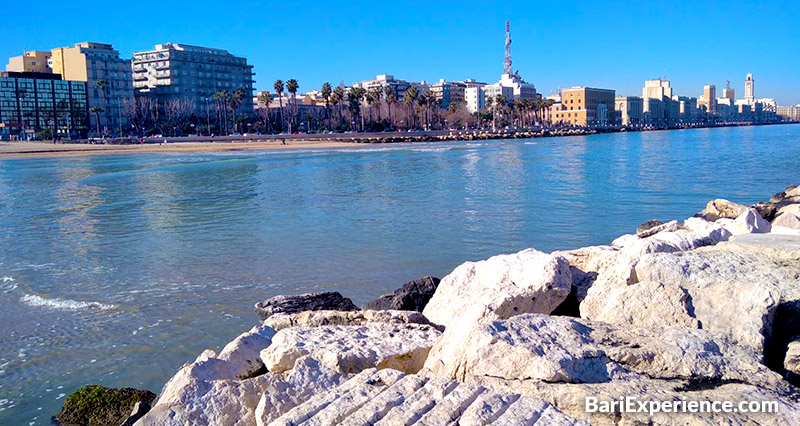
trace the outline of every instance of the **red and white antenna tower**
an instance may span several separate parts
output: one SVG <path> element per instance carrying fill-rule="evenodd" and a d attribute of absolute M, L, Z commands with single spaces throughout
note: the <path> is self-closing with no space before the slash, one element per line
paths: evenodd
<path fill-rule="evenodd" d="M 512 66 L 511 53 L 510 22 L 511 21 L 506 21 L 506 28 L 505 49 L 504 72 L 509 75 L 513 74 Z"/>

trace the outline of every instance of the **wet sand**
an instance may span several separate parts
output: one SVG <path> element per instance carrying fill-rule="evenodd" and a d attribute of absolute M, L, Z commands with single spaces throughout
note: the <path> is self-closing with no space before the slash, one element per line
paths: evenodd
<path fill-rule="evenodd" d="M 50 142 L 0 142 L 0 160 L 6 159 L 46 157 L 63 157 L 108 154 L 205 152 L 276 149 L 319 148 L 329 148 L 354 147 L 360 145 L 352 142 L 340 142 L 321 140 L 290 140 L 283 144 L 279 141 L 249 141 L 243 142 L 235 141 L 213 142 L 171 142 L 163 144 L 152 143 L 121 145 L 87 144 L 54 144 Z"/>

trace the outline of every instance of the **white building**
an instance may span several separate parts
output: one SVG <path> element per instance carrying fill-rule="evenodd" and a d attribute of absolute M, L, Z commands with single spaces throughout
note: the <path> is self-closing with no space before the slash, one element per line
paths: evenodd
<path fill-rule="evenodd" d="M 484 110 L 486 106 L 485 103 L 485 93 L 483 87 L 479 86 L 472 87 L 467 87 L 465 90 L 465 101 L 469 112 L 474 113 Z"/>
<path fill-rule="evenodd" d="M 420 94 L 430 88 L 426 82 L 412 82 L 400 79 L 395 79 L 393 75 L 387 74 L 376 75 L 376 78 L 372 80 L 365 80 L 353 83 L 353 87 L 363 88 L 366 90 L 377 88 L 383 90 L 387 87 L 391 87 L 401 101 L 406 91 L 414 86 L 418 94 Z"/>
<path fill-rule="evenodd" d="M 485 86 L 484 89 L 487 97 L 495 97 L 498 95 L 502 95 L 506 97 L 508 101 L 515 99 L 537 99 L 537 94 L 535 85 L 525 82 L 519 75 L 517 71 L 512 74 L 508 73 L 502 74 L 499 82 L 494 84 Z"/>

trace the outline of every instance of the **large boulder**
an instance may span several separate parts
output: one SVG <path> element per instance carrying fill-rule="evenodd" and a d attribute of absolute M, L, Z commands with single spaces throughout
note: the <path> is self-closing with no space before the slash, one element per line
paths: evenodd
<path fill-rule="evenodd" d="M 138 417 L 132 418 L 132 413 L 140 412 L 139 416 L 148 410 L 156 397 L 154 393 L 144 390 L 129 388 L 109 388 L 98 385 L 89 385 L 81 388 L 68 396 L 61 411 L 55 418 L 62 426 L 115 426 L 136 421 Z"/>
<path fill-rule="evenodd" d="M 267 326 L 255 326 L 226 345 L 218 356 L 213 350 L 205 350 L 198 356 L 194 362 L 184 364 L 172 378 L 170 378 L 159 393 L 156 404 L 169 406 L 180 402 L 187 389 L 197 382 L 210 382 L 224 380 L 237 380 L 251 378 L 263 373 L 266 371 L 263 363 L 260 358 L 260 352 L 270 344 L 275 331 Z"/>
<path fill-rule="evenodd" d="M 753 208 L 748 208 L 734 220 L 733 224 L 725 227 L 734 235 L 739 235 L 753 233 L 768 233 L 771 229 L 771 224 L 766 220 Z"/>
<path fill-rule="evenodd" d="M 504 320 L 464 321 L 448 329 L 433 349 L 421 373 L 538 397 L 553 404 L 567 414 L 589 420 L 592 425 L 649 424 L 655 425 L 790 424 L 800 419 L 800 408 L 789 398 L 794 391 L 778 375 L 759 363 L 758 354 L 730 343 L 707 331 L 677 327 L 641 327 L 621 326 L 572 318 L 530 314 Z M 762 399 L 779 402 L 781 415 L 718 415 L 707 418 L 677 417 L 660 414 L 651 418 L 645 413 L 590 413 L 585 410 L 588 396 L 606 402 L 619 400 L 622 395 L 640 400 L 673 400 L 688 399 L 701 401 Z"/>
<path fill-rule="evenodd" d="M 354 326 L 359 326 L 372 323 L 407 324 L 431 324 L 422 313 L 415 311 L 383 310 L 365 310 L 363 311 L 307 311 L 289 314 L 283 313 L 273 315 L 264 321 L 265 325 L 270 327 L 277 331 L 285 328 L 296 327 L 314 327 L 331 325 Z"/>
<path fill-rule="evenodd" d="M 722 335 L 733 342 L 763 353 L 772 328 L 773 317 L 781 299 L 780 285 L 795 286 L 794 270 L 785 268 L 764 255 L 714 250 L 674 253 L 654 253 L 643 256 L 636 264 L 630 281 L 597 283 L 590 288 L 580 308 L 582 317 L 597 321 L 642 326 L 673 325 L 705 329 Z"/>
<path fill-rule="evenodd" d="M 422 312 L 425 307 L 435 292 L 440 282 L 439 278 L 428 276 L 404 284 L 402 288 L 382 295 L 376 300 L 368 302 L 361 306 L 363 310 L 402 310 Z"/>
<path fill-rule="evenodd" d="M 177 397 L 167 400 L 161 397 L 151 410 L 134 425 L 136 426 L 170 426 L 203 425 L 248 426 L 256 424 L 259 418 L 276 418 L 300 404 L 311 395 L 325 392 L 341 383 L 349 377 L 326 368 L 313 359 L 298 360 L 295 370 L 289 373 L 270 373 L 243 380 L 202 380 L 191 377 L 179 391 Z"/>
<path fill-rule="evenodd" d="M 432 351 L 425 365 L 425 372 L 463 382 L 473 376 L 487 376 L 515 380 L 533 379 L 548 382 L 579 383 L 601 383 L 616 380 L 628 380 L 635 376 L 665 380 L 693 380 L 707 383 L 735 381 L 773 388 L 780 387 L 781 377 L 760 364 L 757 353 L 734 345 L 705 330 L 676 327 L 637 327 L 617 325 L 574 318 L 532 314 L 526 314 L 508 319 L 473 323 L 466 333 L 451 333 L 448 329 Z M 444 357 L 439 356 L 448 346 L 460 348 Z"/>
<path fill-rule="evenodd" d="M 358 307 L 348 298 L 343 297 L 339 292 L 319 292 L 315 293 L 307 293 L 299 295 L 281 295 L 256 303 L 255 310 L 262 320 L 265 320 L 272 315 L 279 313 L 294 313 L 306 311 L 323 310 L 332 310 L 351 311 L 358 310 Z"/>
<path fill-rule="evenodd" d="M 774 227 L 782 227 L 789 228 L 795 230 L 800 230 L 800 218 L 793 214 L 788 212 L 784 212 L 779 215 L 772 221 L 771 225 L 774 229 Z"/>
<path fill-rule="evenodd" d="M 788 343 L 786 353 L 784 359 L 784 365 L 785 377 L 792 383 L 796 385 L 800 385 L 800 336 L 797 336 L 796 339 Z"/>
<path fill-rule="evenodd" d="M 269 371 L 285 371 L 293 368 L 296 360 L 304 356 L 309 356 L 319 361 L 327 367 L 339 372 L 348 373 L 356 373 L 369 368 L 392 368 L 409 373 L 415 373 L 421 368 L 430 349 L 441 335 L 440 331 L 431 325 L 413 324 L 372 323 L 362 326 L 329 326 L 284 328 L 275 335 L 270 346 L 261 352 L 261 358 Z"/>
<path fill-rule="evenodd" d="M 788 204 L 778 209 L 778 214 L 782 214 L 787 213 L 800 217 L 800 204 Z"/>
<path fill-rule="evenodd" d="M 263 373 L 264 366 L 260 359 L 260 351 L 269 346 L 272 338 L 275 334 L 275 330 L 267 326 L 254 326 L 251 330 L 239 336 L 222 349 L 217 358 L 230 364 L 239 370 L 233 373 L 235 378 L 249 378 L 261 372 Z"/>
<path fill-rule="evenodd" d="M 743 205 L 723 199 L 715 199 L 707 203 L 706 208 L 698 215 L 712 222 L 722 218 L 735 219 L 747 210 L 747 207 Z"/>
<path fill-rule="evenodd" d="M 346 382 L 352 376 L 339 373 L 326 367 L 310 357 L 304 357 L 297 361 L 294 369 L 288 372 L 285 380 L 275 380 L 267 391 L 262 394 L 255 411 L 256 425 L 260 426 L 268 424 L 293 408 L 300 405 L 317 394 L 327 392 Z"/>
<path fill-rule="evenodd" d="M 470 306 L 482 306 L 501 317 L 506 318 L 524 313 L 550 313 L 563 302 L 570 293 L 572 280 L 568 262 L 562 257 L 529 249 L 514 254 L 495 256 L 479 262 L 467 262 L 459 266 L 442 280 L 436 292 L 422 313 L 433 323 L 448 326 Z"/>
<path fill-rule="evenodd" d="M 451 425 L 474 426 L 483 425 L 534 426 L 590 426 L 585 422 L 566 416 L 552 405 L 538 399 L 505 392 L 499 392 L 479 386 L 460 383 L 445 379 L 408 375 L 396 371 L 371 369 L 364 371 L 330 392 L 317 395 L 273 421 L 269 426 L 291 426 L 301 424 L 324 426 L 387 425 Z"/>

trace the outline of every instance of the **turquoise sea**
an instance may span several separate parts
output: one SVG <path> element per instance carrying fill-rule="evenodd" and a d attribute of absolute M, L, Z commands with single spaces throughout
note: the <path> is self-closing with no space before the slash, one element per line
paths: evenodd
<path fill-rule="evenodd" d="M 157 392 L 182 363 L 193 360 L 204 348 L 217 349 L 257 322 L 253 303 L 278 294 L 336 289 L 360 304 L 424 275 L 444 276 L 460 263 L 532 247 L 547 251 L 606 243 L 649 219 L 683 219 L 701 210 L 709 199 L 721 197 L 744 203 L 760 201 L 791 184 L 800 184 L 800 125 L 770 126 L 605 134 L 580 137 L 445 143 L 374 145 L 349 148 L 185 154 L 102 155 L 70 158 L 0 160 L 0 425 L 48 425 L 68 394 L 85 383 L 144 388 Z"/>

